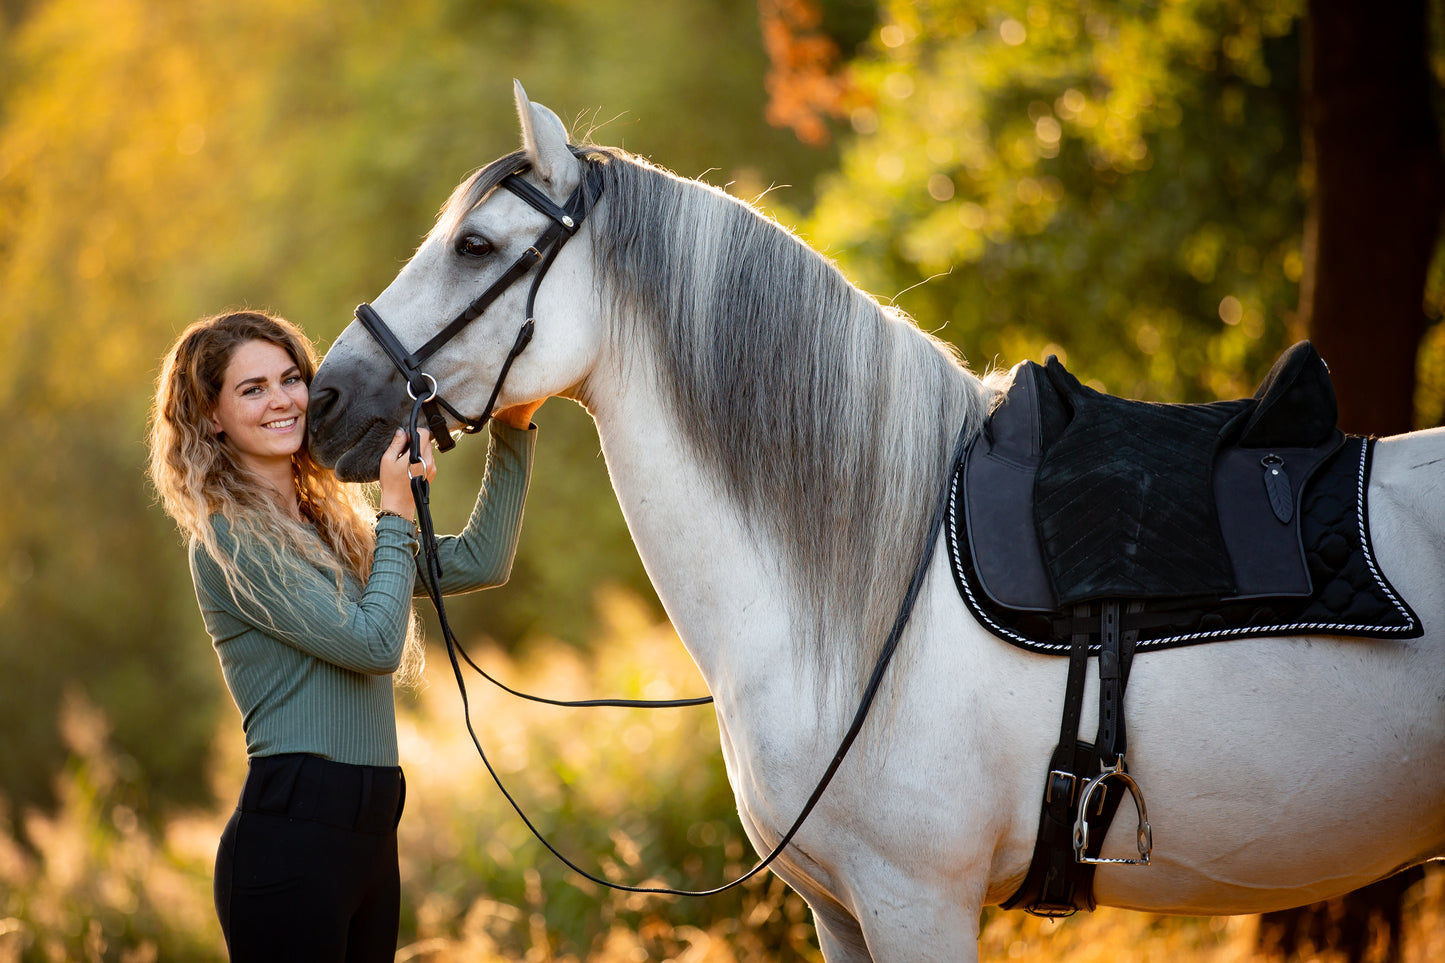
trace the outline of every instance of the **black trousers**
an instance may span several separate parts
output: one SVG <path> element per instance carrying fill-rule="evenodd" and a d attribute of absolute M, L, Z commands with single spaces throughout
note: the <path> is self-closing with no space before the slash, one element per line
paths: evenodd
<path fill-rule="evenodd" d="M 216 861 L 213 895 L 232 963 L 300 961 L 311 963 L 364 963 L 393 960 L 396 947 L 400 898 L 396 829 L 404 805 L 405 783 L 400 768 L 347 765 L 304 753 L 252 758 L 238 807 L 222 834 Z"/>

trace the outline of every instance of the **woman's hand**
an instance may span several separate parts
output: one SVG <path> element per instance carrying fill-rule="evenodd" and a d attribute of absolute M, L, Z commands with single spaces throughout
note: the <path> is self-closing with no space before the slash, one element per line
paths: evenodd
<path fill-rule="evenodd" d="M 497 420 L 512 427 L 524 430 L 530 428 L 533 415 L 547 399 L 543 398 L 536 401 L 501 409 L 495 412 L 493 417 Z"/>
<path fill-rule="evenodd" d="M 380 508 L 385 511 L 393 512 L 409 520 L 414 520 L 415 506 L 410 487 L 412 468 L 409 457 L 407 432 L 399 428 L 394 435 L 393 441 L 381 458 L 379 473 L 381 492 Z M 436 461 L 430 445 L 431 437 L 429 430 L 424 428 L 419 431 L 422 461 L 419 474 L 423 474 L 429 482 L 436 475 Z"/>

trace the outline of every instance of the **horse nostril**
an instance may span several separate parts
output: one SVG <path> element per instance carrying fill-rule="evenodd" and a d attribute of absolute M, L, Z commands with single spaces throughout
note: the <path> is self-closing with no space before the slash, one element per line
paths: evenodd
<path fill-rule="evenodd" d="M 314 382 L 309 394 L 308 407 L 311 422 L 315 423 L 324 419 L 337 407 L 340 399 L 340 393 L 337 389 L 329 387 L 315 387 Z"/>

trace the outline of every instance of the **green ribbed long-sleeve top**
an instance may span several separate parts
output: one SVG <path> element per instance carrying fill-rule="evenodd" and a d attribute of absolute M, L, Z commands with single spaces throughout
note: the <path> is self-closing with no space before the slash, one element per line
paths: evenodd
<path fill-rule="evenodd" d="M 401 657 L 413 597 L 424 592 L 415 567 L 417 543 L 410 523 L 385 515 L 378 520 L 372 572 L 364 586 L 348 573 L 339 605 L 335 579 L 328 573 L 307 566 L 300 581 L 279 586 L 264 576 L 254 555 L 236 543 L 223 519 L 212 517 L 221 548 L 235 552 L 240 570 L 257 592 L 262 609 L 233 597 L 221 570 L 197 539 L 190 543 L 191 570 L 203 619 L 220 661 L 226 684 L 240 712 L 250 758 L 299 751 L 350 764 L 388 766 L 399 765 L 392 679 Z M 517 545 L 536 434 L 492 422 L 486 474 L 464 532 L 439 539 L 445 593 L 452 594 L 501 585 L 508 578 Z"/>

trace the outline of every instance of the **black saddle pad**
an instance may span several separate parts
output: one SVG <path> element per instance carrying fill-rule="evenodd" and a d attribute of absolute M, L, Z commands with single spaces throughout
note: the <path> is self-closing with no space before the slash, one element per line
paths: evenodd
<path fill-rule="evenodd" d="M 1225 601 L 1188 597 L 1133 600 L 1123 617 L 1123 630 L 1138 632 L 1137 650 L 1148 650 L 1242 637 L 1327 634 L 1382 638 L 1412 638 L 1424 633 L 1418 618 L 1385 578 L 1375 561 L 1369 535 L 1365 497 L 1373 440 L 1353 437 L 1328 455 L 1300 491 L 1298 530 L 1308 570 L 1309 588 L 1305 594 L 1240 598 Z M 1067 653 L 1074 633 L 1087 629 L 1089 617 L 1073 605 L 1046 611 L 1004 607 L 982 590 L 964 522 L 962 465 L 953 478 L 947 539 L 951 565 L 959 590 L 974 617 L 1002 639 L 1033 651 L 1057 654 Z"/>

